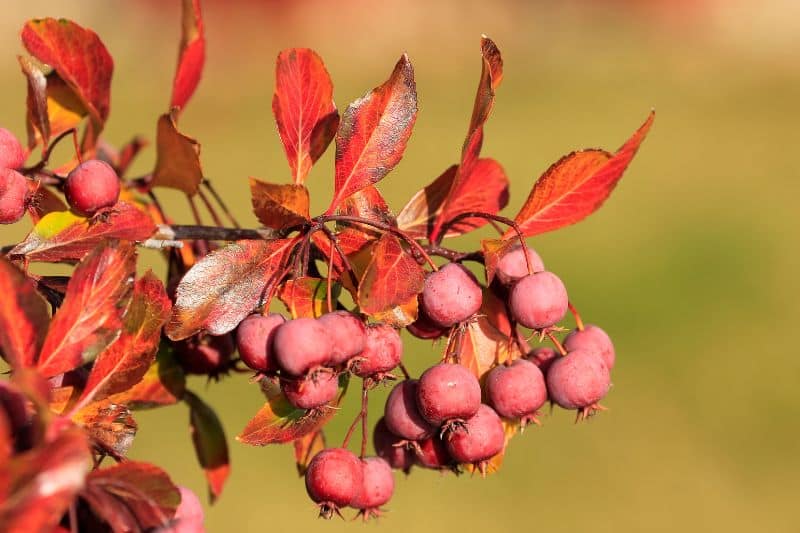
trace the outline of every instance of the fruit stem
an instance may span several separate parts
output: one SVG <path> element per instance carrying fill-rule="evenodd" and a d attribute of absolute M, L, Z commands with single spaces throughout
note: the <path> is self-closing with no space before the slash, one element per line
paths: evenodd
<path fill-rule="evenodd" d="M 217 213 L 209 199 L 204 192 L 202 188 L 198 188 L 198 195 L 208 211 L 212 218 L 215 224 L 220 227 L 224 226 L 221 219 Z"/>
<path fill-rule="evenodd" d="M 77 129 L 73 127 L 71 130 L 73 142 L 73 146 L 75 151 L 75 154 L 79 164 L 82 164 L 83 162 L 81 150 L 79 144 Z"/>
<path fill-rule="evenodd" d="M 213 186 L 210 180 L 205 177 L 201 185 L 205 186 L 223 211 L 231 223 L 235 228 L 241 228 L 237 220 L 228 208 L 226 204 Z"/>
<path fill-rule="evenodd" d="M 545 334 L 546 334 L 548 338 L 552 341 L 558 350 L 561 356 L 566 356 L 567 353 L 565 349 L 559 340 L 554 336 L 552 332 L 548 330 Z"/>
<path fill-rule="evenodd" d="M 484 265 L 484 257 L 482 251 L 470 252 L 461 252 L 436 245 L 428 245 L 423 247 L 429 255 L 434 256 L 442 257 L 451 262 L 473 261 Z"/>
<path fill-rule="evenodd" d="M 411 376 L 404 364 L 401 362 L 397 364 L 403 374 L 405 380 L 411 379 Z"/>
<path fill-rule="evenodd" d="M 334 246 L 334 242 L 331 238 L 331 242 L 329 250 L 329 258 L 327 268 L 326 298 L 328 311 L 329 313 L 333 312 L 332 292 L 333 276 L 333 268 Z"/>
<path fill-rule="evenodd" d="M 585 327 L 581 317 L 578 311 L 572 303 L 572 301 L 568 302 L 568 307 L 573 316 L 576 323 L 576 326 L 579 331 L 583 331 Z"/>
<path fill-rule="evenodd" d="M 38 163 L 30 167 L 22 169 L 23 174 L 35 173 L 40 171 L 46 167 L 53 150 L 57 146 L 59 142 L 71 134 L 75 134 L 76 130 L 74 127 L 61 133 L 53 139 L 50 142 L 45 150 L 43 151 L 41 159 Z"/>
<path fill-rule="evenodd" d="M 360 411 L 354 420 L 351 424 L 345 436 L 343 441 L 342 448 L 347 448 L 349 444 L 350 439 L 355 429 L 362 417 L 362 413 Z"/>
<path fill-rule="evenodd" d="M 358 287 L 358 279 L 352 266 L 348 258 L 339 245 L 337 237 L 330 229 L 323 225 L 322 224 L 321 229 L 332 243 L 344 266 L 351 278 L 351 281 L 354 287 Z"/>
<path fill-rule="evenodd" d="M 360 456 L 363 459 L 366 455 L 368 435 L 368 390 L 366 381 L 362 381 L 362 403 L 360 416 L 361 420 L 362 439 L 361 443 Z"/>

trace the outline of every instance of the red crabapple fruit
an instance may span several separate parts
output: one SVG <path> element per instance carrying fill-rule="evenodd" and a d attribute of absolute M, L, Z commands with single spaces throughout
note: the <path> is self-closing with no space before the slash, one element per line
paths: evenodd
<path fill-rule="evenodd" d="M 396 384 L 388 396 L 385 406 L 384 415 L 385 424 L 392 433 L 406 440 L 415 441 L 427 438 L 435 432 L 436 428 L 430 425 L 419 412 L 417 404 L 417 392 L 418 384 L 417 380 L 405 380 Z"/>
<path fill-rule="evenodd" d="M 400 363 L 403 350 L 402 340 L 397 330 L 387 324 L 372 324 L 367 329 L 367 336 L 365 346 L 362 352 L 353 359 L 353 372 L 360 377 L 365 378 L 369 377 L 379 380 Z"/>
<path fill-rule="evenodd" d="M 306 489 L 311 499 L 320 506 L 320 517 L 331 518 L 334 513 L 340 514 L 339 509 L 349 505 L 356 499 L 362 489 L 363 483 L 363 471 L 360 459 L 346 448 L 329 448 L 321 451 L 314 456 L 310 462 L 305 474 Z"/>
<path fill-rule="evenodd" d="M 332 355 L 327 364 L 331 366 L 341 365 L 364 350 L 367 336 L 365 324 L 355 314 L 345 311 L 335 311 L 321 316 L 318 320 L 327 330 L 327 334 L 332 343 Z"/>
<path fill-rule="evenodd" d="M 609 370 L 613 369 L 615 362 L 615 351 L 613 343 L 607 333 L 596 325 L 588 324 L 581 330 L 573 330 L 565 337 L 563 342 L 564 348 L 568 351 L 573 351 L 578 349 L 596 352 L 601 355 Z"/>
<path fill-rule="evenodd" d="M 415 454 L 403 444 L 404 439 L 396 435 L 389 430 L 383 417 L 377 423 L 373 431 L 373 444 L 377 455 L 387 461 L 392 468 L 403 470 L 407 474 L 414 463 Z"/>
<path fill-rule="evenodd" d="M 565 315 L 568 307 L 568 298 L 566 288 L 560 279 L 554 273 L 544 271 L 525 276 L 515 283 L 511 289 L 509 297 L 509 307 L 515 320 L 526 327 L 534 329 L 544 329 L 552 326 L 559 322 Z"/>
<path fill-rule="evenodd" d="M 598 403 L 607 393 L 610 387 L 610 373 L 602 357 L 596 353 L 584 350 L 575 350 L 554 361 L 547 372 L 546 381 L 550 399 L 562 408 L 578 411 L 578 419 L 585 418 L 602 408 Z"/>
<path fill-rule="evenodd" d="M 157 530 L 161 533 L 205 533 L 204 523 L 204 513 L 202 505 L 199 499 L 195 493 L 187 488 L 182 486 L 178 486 L 181 497 L 180 503 L 176 510 L 172 521 L 172 525 L 167 528 Z"/>
<path fill-rule="evenodd" d="M 547 392 L 544 377 L 541 370 L 533 363 L 524 359 L 517 359 L 509 365 L 499 365 L 490 371 L 486 377 L 485 388 L 489 403 L 500 416 L 510 419 L 520 419 L 523 426 L 530 422 L 539 423 L 536 417 L 537 411 L 547 402 Z"/>
<path fill-rule="evenodd" d="M 417 320 L 407 326 L 406 327 L 407 331 L 416 337 L 424 340 L 440 338 L 448 334 L 449 329 L 436 324 L 425 312 L 424 305 L 420 304 L 419 307 Z"/>
<path fill-rule="evenodd" d="M 464 425 L 453 430 L 447 441 L 447 448 L 450 454 L 458 463 L 467 464 L 474 464 L 485 474 L 487 461 L 502 451 L 505 445 L 505 432 L 503 424 L 497 413 L 489 406 L 481 404 L 475 415 L 465 421 Z"/>
<path fill-rule="evenodd" d="M 359 514 L 363 515 L 365 519 L 380 516 L 380 507 L 390 500 L 394 491 L 394 479 L 391 467 L 387 461 L 379 457 L 367 457 L 361 460 L 363 481 L 361 489 L 351 504 L 353 508 L 360 510 Z"/>
<path fill-rule="evenodd" d="M 230 335 L 215 336 L 200 334 L 175 343 L 176 349 L 175 353 L 185 372 L 192 374 L 207 375 L 215 377 L 224 372 L 230 367 L 232 354 L 235 348 Z"/>
<path fill-rule="evenodd" d="M 273 373 L 278 370 L 272 347 L 272 343 L 277 327 L 283 324 L 287 321 L 281 314 L 272 313 L 268 315 L 254 314 L 247 317 L 238 325 L 236 332 L 236 341 L 238 352 L 243 363 L 253 370 L 264 373 Z"/>
<path fill-rule="evenodd" d="M 450 327 L 465 320 L 474 314 L 480 309 L 482 302 L 482 291 L 480 286 L 472 273 L 463 266 L 456 263 L 449 263 L 438 270 L 429 274 L 426 278 L 420 301 L 423 308 L 428 317 L 436 324 L 443 327 Z"/>
<path fill-rule="evenodd" d="M 443 363 L 431 367 L 422 374 L 417 385 L 417 402 L 421 416 L 430 423 L 436 426 L 440 426 L 450 421 L 458 421 L 466 419 L 474 415 L 477 411 L 481 403 L 481 388 L 478 379 L 464 365 Z"/>
<path fill-rule="evenodd" d="M 283 392 L 289 402 L 294 406 L 300 409 L 313 409 L 321 407 L 336 398 L 338 391 L 338 377 L 330 372 L 321 372 L 306 378 L 286 380 L 282 380 L 281 387 Z"/>
<path fill-rule="evenodd" d="M 454 470 L 457 465 L 448 450 L 444 440 L 437 434 L 417 442 L 415 448 L 415 454 L 416 464 L 424 468 L 438 470 Z"/>
<path fill-rule="evenodd" d="M 272 346 L 277 364 L 282 371 L 291 376 L 303 376 L 313 369 L 322 365 L 329 360 L 332 352 L 331 340 L 327 334 L 326 328 L 316 320 L 312 318 L 297 318 L 279 326 L 274 333 Z"/>
<path fill-rule="evenodd" d="M 0 128 L 0 169 L 19 169 L 23 164 L 25 160 L 25 152 L 20 142 L 12 132 L 4 128 Z"/>
<path fill-rule="evenodd" d="M 525 276 L 529 274 L 528 265 L 521 245 L 517 244 L 504 254 L 499 260 L 496 266 L 495 275 L 502 284 L 506 285 L 510 285 Z M 527 254 L 532 272 L 540 272 L 545 270 L 543 262 L 540 256 L 531 248 L 527 247 Z"/>
<path fill-rule="evenodd" d="M 15 170 L 0 168 L 0 224 L 11 224 L 21 219 L 25 213 L 28 194 L 28 182 L 27 178 Z"/>
<path fill-rule="evenodd" d="M 535 349 L 523 357 L 534 364 L 545 374 L 554 360 L 560 356 L 559 352 L 553 348 L 548 346 L 543 346 Z"/>
<path fill-rule="evenodd" d="M 120 189 L 120 181 L 112 167 L 104 161 L 96 160 L 89 160 L 80 164 L 68 174 L 64 187 L 65 196 L 71 208 L 77 213 L 83 216 L 91 216 L 101 209 L 115 205 L 119 197 Z"/>

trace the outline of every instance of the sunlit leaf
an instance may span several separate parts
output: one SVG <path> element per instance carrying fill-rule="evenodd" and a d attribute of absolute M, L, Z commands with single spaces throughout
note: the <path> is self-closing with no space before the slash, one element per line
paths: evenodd
<path fill-rule="evenodd" d="M 292 184 L 274 184 L 261 181 L 250 177 L 251 199 L 254 213 L 260 222 L 267 227 L 280 230 L 303 224 L 309 222 L 309 193 L 304 185 Z"/>
<path fill-rule="evenodd" d="M 177 117 L 177 112 L 174 108 L 173 111 L 163 115 L 159 118 L 157 127 L 156 146 L 157 155 L 155 168 L 153 172 L 150 184 L 154 187 L 165 187 L 179 190 L 190 196 L 196 194 L 203 179 L 203 174 L 200 162 L 200 144 L 194 139 L 185 135 L 178 130 L 176 121 Z"/>
<path fill-rule="evenodd" d="M 201 78 L 205 59 L 205 44 L 204 29 L 200 5 L 200 0 L 182 0 L 182 35 L 179 52 L 178 63 L 173 82 L 172 94 L 170 108 L 184 108 L 186 104 L 193 94 Z"/>
<path fill-rule="evenodd" d="M 326 448 L 326 441 L 324 433 L 321 429 L 294 440 L 294 451 L 296 464 L 299 476 L 303 476 L 311 459 L 319 452 Z"/>
<path fill-rule="evenodd" d="M 0 294 L 4 295 L 0 299 L 0 354 L 13 367 L 32 367 L 43 344 L 50 318 L 47 304 L 37 292 L 33 283 L 17 267 L 0 255 Z"/>
<path fill-rule="evenodd" d="M 172 346 L 163 341 L 155 360 L 150 366 L 140 381 L 125 391 L 112 395 L 109 400 L 118 404 L 123 404 L 133 409 L 144 409 L 174 404 L 181 400 L 185 391 L 186 377 L 184 372 L 174 355 Z"/>
<path fill-rule="evenodd" d="M 293 317 L 308 317 L 317 318 L 327 312 L 327 280 L 311 277 L 300 277 L 289 280 L 282 284 L 277 293 L 278 298 L 284 303 Z M 332 299 L 335 303 L 341 289 L 337 284 L 331 288 L 332 294 Z"/>
<path fill-rule="evenodd" d="M 72 415 L 72 420 L 81 426 L 89 437 L 92 445 L 103 453 L 112 455 L 117 458 L 124 457 L 128 452 L 133 442 L 138 426 L 127 406 L 115 403 L 110 399 L 90 403 Z"/>

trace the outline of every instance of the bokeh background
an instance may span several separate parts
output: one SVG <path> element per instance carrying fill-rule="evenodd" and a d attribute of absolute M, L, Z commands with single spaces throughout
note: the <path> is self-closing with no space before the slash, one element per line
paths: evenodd
<path fill-rule="evenodd" d="M 418 471 L 406 479 L 399 475 L 390 514 L 377 525 L 383 531 L 728 531 L 797 531 L 796 503 L 800 497 L 800 359 L 794 337 L 798 317 L 798 204 L 800 169 L 797 156 L 800 89 L 800 5 L 795 0 L 490 2 L 448 0 L 275 2 L 205 1 L 208 56 L 204 80 L 181 120 L 182 129 L 201 141 L 203 166 L 240 218 L 250 224 L 247 176 L 283 182 L 290 177 L 270 111 L 275 55 L 286 46 L 309 46 L 323 55 L 335 84 L 339 109 L 385 79 L 400 53 L 407 50 L 415 66 L 420 102 L 419 118 L 403 161 L 380 185 L 394 209 L 457 158 L 469 118 L 479 67 L 479 37 L 483 32 L 497 41 L 505 60 L 505 76 L 487 127 L 484 154 L 502 162 L 513 184 L 509 216 L 520 206 L 537 176 L 562 154 L 583 147 L 617 148 L 655 107 L 658 116 L 648 139 L 607 205 L 584 223 L 530 240 L 564 282 L 587 320 L 600 324 L 613 335 L 619 355 L 607 412 L 576 426 L 571 413 L 557 412 L 512 442 L 503 471 L 484 480 Z M 0 124 L 24 135 L 24 83 L 14 55 L 23 52 L 17 34 L 27 17 L 67 16 L 99 32 L 117 62 L 107 138 L 118 145 L 137 133 L 154 138 L 156 116 L 166 110 L 179 39 L 179 1 L 5 0 L 0 27 Z M 211 385 L 195 379 L 191 387 L 218 408 L 231 441 L 232 474 L 222 499 L 207 511 L 208 531 L 345 531 L 361 525 L 319 521 L 295 472 L 291 447 L 248 448 L 231 440 L 263 403 L 257 390 L 241 374 Z M 204 483 L 189 442 L 187 408 L 176 406 L 137 415 L 140 426 L 132 455 L 164 465 L 176 481 L 204 494 Z M 332 187 L 331 150 L 309 176 L 316 210 L 326 207 Z M 406 361 L 414 372 L 435 360 L 442 349 L 408 339 Z M 352 399 L 327 433 L 337 443 L 355 410 Z M 22 237 L 29 227 L 1 228 L 2 243 Z M 152 147 L 143 154 L 135 169 L 146 173 L 155 160 Z M 174 197 L 178 220 L 190 222 L 185 203 Z M 157 256 L 144 254 L 148 264 L 164 269 Z M 475 246 L 478 238 L 466 238 L 458 246 Z"/>

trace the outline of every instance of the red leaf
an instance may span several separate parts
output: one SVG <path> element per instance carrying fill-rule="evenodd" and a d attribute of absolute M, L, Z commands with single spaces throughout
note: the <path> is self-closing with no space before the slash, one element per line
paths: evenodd
<path fill-rule="evenodd" d="M 173 88 L 170 108 L 184 108 L 196 89 L 201 77 L 205 59 L 205 44 L 204 29 L 199 0 L 182 0 L 182 35 L 177 68 L 173 82 Z"/>
<path fill-rule="evenodd" d="M 417 99 L 413 68 L 405 53 L 397 63 L 389 79 L 382 85 L 369 92 L 348 106 L 343 116 L 336 135 L 335 193 L 327 214 L 334 213 L 345 198 L 383 178 L 401 159 L 416 119 Z"/>
<path fill-rule="evenodd" d="M 46 377 L 54 376 L 80 366 L 93 359 L 119 336 L 122 326 L 122 319 L 130 302 L 136 262 L 136 249 L 129 243 L 113 243 L 102 244 L 89 254 L 76 269 L 69 283 L 63 304 L 52 320 L 37 365 L 39 372 Z"/>
<path fill-rule="evenodd" d="M 209 488 L 211 502 L 213 503 L 222 492 L 224 484 L 230 472 L 230 468 L 227 442 L 222 424 L 213 409 L 192 393 L 187 391 L 185 398 L 190 407 L 190 422 L 192 439 L 199 462 L 205 473 Z"/>
<path fill-rule="evenodd" d="M 118 404 L 123 404 L 133 409 L 142 409 L 175 404 L 182 399 L 185 391 L 186 379 L 185 373 L 173 355 L 171 347 L 164 343 L 158 352 L 156 358 L 140 381 L 127 390 L 109 397 L 109 401 Z"/>
<path fill-rule="evenodd" d="M 35 225 L 38 224 L 42 217 L 50 213 L 60 211 L 66 211 L 68 208 L 64 201 L 47 187 L 43 186 L 38 182 L 33 180 L 28 180 L 29 196 L 29 201 L 28 212 Z"/>
<path fill-rule="evenodd" d="M 358 293 L 358 304 L 361 311 L 377 321 L 388 323 L 402 328 L 417 319 L 417 295 L 423 290 L 425 274 L 423 269 L 411 255 L 405 251 L 400 242 L 393 234 L 386 233 L 378 241 L 372 251 L 372 258 L 359 284 Z"/>
<path fill-rule="evenodd" d="M 221 335 L 234 329 L 252 310 L 266 302 L 276 284 L 280 282 L 287 257 L 297 242 L 298 238 L 267 241 L 239 241 L 228 245 L 209 254 L 195 264 L 182 279 L 177 289 L 177 296 L 171 319 L 165 330 L 171 340 L 185 339 L 203 329 L 213 335 Z"/>
<path fill-rule="evenodd" d="M 278 291 L 277 296 L 286 306 L 288 310 L 294 318 L 305 317 L 318 318 L 327 311 L 327 281 L 323 279 L 310 277 L 300 277 L 285 281 Z M 340 288 L 335 285 L 331 288 L 333 302 L 337 300 Z"/>
<path fill-rule="evenodd" d="M 0 255 L 0 292 L 3 296 L 0 300 L 0 353 L 12 367 L 29 367 L 34 365 L 37 356 L 43 344 L 50 318 L 47 304 L 37 292 L 33 283 L 18 269 L 5 258 Z"/>
<path fill-rule="evenodd" d="M 602 150 L 587 150 L 574 152 L 564 157 L 554 164 L 538 179 L 525 203 L 515 218 L 525 236 L 531 236 L 550 231 L 578 222 L 597 210 L 612 192 L 646 136 L 655 116 L 652 111 L 646 121 L 614 155 Z M 510 238 L 516 234 L 510 228 L 503 237 Z"/>
<path fill-rule="evenodd" d="M 130 306 L 125 316 L 123 330 L 120 338 L 99 355 L 93 366 L 82 395 L 84 401 L 88 397 L 95 401 L 103 399 L 113 394 L 127 390 L 141 380 L 154 360 L 161 336 L 161 329 L 170 316 L 171 302 L 162 284 L 150 270 L 136 282 Z"/>
<path fill-rule="evenodd" d="M 30 148 L 36 145 L 36 131 L 40 132 L 46 149 L 50 138 L 50 126 L 47 102 L 47 79 L 43 71 L 28 57 L 18 56 L 21 69 L 27 80 L 27 111 L 26 115 Z"/>
<path fill-rule="evenodd" d="M 304 476 L 310 461 L 317 453 L 326 448 L 326 442 L 323 430 L 318 430 L 302 437 L 294 441 L 295 460 L 299 476 Z"/>
<path fill-rule="evenodd" d="M 309 221 L 309 192 L 303 184 L 274 184 L 261 181 L 250 177 L 251 199 L 255 215 L 264 226 L 279 230 L 285 229 L 305 223 Z"/>
<path fill-rule="evenodd" d="M 172 112 L 163 115 L 158 119 L 156 144 L 157 152 L 157 158 L 150 185 L 154 187 L 166 187 L 179 190 L 190 196 L 196 194 L 203 179 L 203 174 L 200 162 L 200 144 L 194 139 L 179 132 L 177 128 L 177 112 L 174 108 Z"/>
<path fill-rule="evenodd" d="M 77 216 L 68 211 L 49 213 L 40 220 L 26 238 L 9 252 L 9 256 L 24 256 L 26 260 L 32 261 L 55 262 L 80 260 L 100 243 L 107 239 L 117 239 L 131 241 L 142 241 L 147 239 L 154 233 L 156 228 L 148 215 L 130 204 L 120 202 L 101 218 L 87 219 Z"/>
<path fill-rule="evenodd" d="M 276 83 L 272 106 L 279 132 L 292 173 L 294 183 L 299 184 L 303 183 L 314 162 L 322 155 L 333 138 L 339 123 L 339 117 L 333 99 L 333 88 L 331 80 L 322 60 L 313 50 L 302 48 L 289 48 L 278 55 L 276 67 Z"/>
<path fill-rule="evenodd" d="M 128 452 L 133 442 L 138 426 L 127 406 L 115 403 L 111 398 L 106 400 L 94 402 L 82 408 L 76 413 L 72 415 L 72 420 L 81 426 L 90 438 L 92 445 L 103 453 L 118 458 L 124 457 Z"/>

